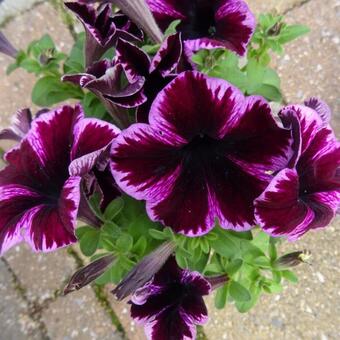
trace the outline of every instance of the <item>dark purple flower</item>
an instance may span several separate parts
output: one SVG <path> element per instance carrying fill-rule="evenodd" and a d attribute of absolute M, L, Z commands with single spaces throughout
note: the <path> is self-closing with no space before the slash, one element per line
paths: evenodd
<path fill-rule="evenodd" d="M 152 106 L 149 117 L 150 124 L 134 124 L 120 134 L 112 145 L 111 170 L 119 187 L 131 196 L 139 200 L 146 200 L 147 213 L 153 221 L 161 221 L 164 225 L 172 227 L 175 231 L 190 236 L 206 234 L 215 226 L 217 219 L 223 228 L 243 231 L 252 227 L 254 223 L 254 199 L 262 193 L 272 178 L 272 174 L 285 167 L 292 154 L 290 131 L 279 127 L 272 116 L 270 107 L 263 98 L 256 96 L 245 97 L 239 90 L 224 80 L 212 78 L 198 72 L 183 72 L 159 93 Z"/>
<path fill-rule="evenodd" d="M 146 0 L 161 29 L 165 30 L 172 21 L 177 20 L 182 20 L 176 29 L 182 33 L 185 44 L 187 50 L 194 52 L 200 49 L 227 48 L 241 55 L 245 54 L 247 45 L 255 29 L 255 18 L 244 1 L 240 0 Z"/>
<path fill-rule="evenodd" d="M 0 53 L 6 54 L 7 55 L 15 59 L 18 51 L 12 45 L 1 31 L 0 32 Z"/>
<path fill-rule="evenodd" d="M 123 108 L 133 108 L 143 104 L 147 99 L 143 92 L 143 88 L 145 80 L 143 77 L 131 77 L 125 73 L 123 66 L 124 65 L 105 59 L 91 65 L 84 74 L 74 74 L 64 75 L 61 80 L 71 82 L 91 91 L 99 97 L 117 124 L 122 127 L 125 127 L 129 125 L 128 113 Z"/>
<path fill-rule="evenodd" d="M 289 240 L 295 240 L 310 230 L 327 226 L 335 215 L 339 204 L 340 196 L 340 146 L 329 125 L 325 124 L 324 117 L 312 109 L 304 106 L 295 105 L 284 108 L 279 114 L 286 128 L 291 127 L 295 142 L 294 147 L 295 151 L 288 167 L 277 174 L 264 192 L 255 202 L 257 220 L 263 230 L 274 236 L 287 236 Z"/>
<path fill-rule="evenodd" d="M 1 254 L 18 242 L 27 241 L 35 251 L 50 251 L 77 241 L 74 232 L 77 215 L 81 218 L 81 213 L 78 209 L 81 195 L 80 190 L 81 176 L 94 167 L 98 158 L 120 131 L 110 124 L 94 119 L 85 119 L 80 105 L 73 108 L 68 105 L 39 116 L 31 124 L 31 128 L 19 145 L 6 153 L 5 158 L 8 164 L 0 173 L 0 250 Z"/>
<path fill-rule="evenodd" d="M 113 17 L 111 4 L 103 4 L 96 9 L 92 4 L 84 4 L 77 2 L 68 2 L 64 4 L 68 9 L 75 13 L 84 26 L 86 34 L 86 43 L 85 52 L 86 66 L 90 65 L 94 62 L 99 60 L 102 55 L 110 48 L 114 46 L 118 38 L 121 37 L 128 40 L 143 40 L 143 33 L 126 17 L 119 14 Z"/>
<path fill-rule="evenodd" d="M 95 280 L 105 272 L 111 265 L 115 258 L 111 253 L 102 257 L 81 268 L 75 273 L 73 275 L 64 289 L 64 295 L 66 295 L 82 288 L 89 284 Z"/>
<path fill-rule="evenodd" d="M 180 60 L 182 53 L 182 44 L 180 34 L 175 34 L 170 36 L 164 41 L 159 50 L 152 60 L 149 59 L 148 55 L 136 46 L 124 40 L 119 40 L 116 51 L 117 58 L 117 62 L 123 65 L 124 68 L 128 75 L 133 79 L 137 79 L 141 78 L 145 79 L 145 83 L 143 85 L 143 93 L 147 101 L 138 106 L 137 115 L 137 122 L 148 122 L 148 116 L 151 105 L 157 95 L 169 82 L 175 78 L 174 72 Z"/>
<path fill-rule="evenodd" d="M 182 340 L 195 339 L 196 331 L 196 325 L 203 325 L 208 319 L 208 312 L 202 297 L 210 293 L 212 288 L 209 282 L 199 272 L 193 272 L 179 268 L 174 258 L 175 257 L 171 257 L 149 283 L 136 291 L 131 300 L 131 315 L 136 322 L 144 325 L 146 334 L 149 340 L 166 340 L 171 339 Z"/>

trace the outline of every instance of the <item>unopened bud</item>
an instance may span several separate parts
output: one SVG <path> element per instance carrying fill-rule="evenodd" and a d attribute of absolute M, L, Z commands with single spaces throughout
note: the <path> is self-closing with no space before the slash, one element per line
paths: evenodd
<path fill-rule="evenodd" d="M 310 251 L 306 250 L 302 251 L 298 251 L 287 254 L 279 258 L 275 261 L 275 265 L 278 267 L 286 267 L 286 268 L 290 267 L 294 267 L 302 263 L 308 263 L 308 261 L 311 257 L 311 255 Z"/>
<path fill-rule="evenodd" d="M 83 267 L 76 272 L 71 278 L 67 285 L 64 289 L 64 296 L 72 292 L 80 289 L 87 285 L 95 280 L 105 272 L 110 265 L 111 265 L 115 258 L 112 254 L 102 257 Z"/>
<path fill-rule="evenodd" d="M 175 247 L 175 243 L 170 241 L 164 243 L 151 253 L 142 259 L 126 276 L 117 286 L 112 292 L 116 296 L 118 300 L 123 300 L 128 296 L 132 294 L 138 289 L 142 287 L 153 278 L 153 277 L 163 266 L 174 251 L 176 246 Z"/>

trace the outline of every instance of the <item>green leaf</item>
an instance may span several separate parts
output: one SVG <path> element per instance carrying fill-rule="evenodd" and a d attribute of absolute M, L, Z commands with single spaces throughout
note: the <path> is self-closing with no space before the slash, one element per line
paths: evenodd
<path fill-rule="evenodd" d="M 177 264 L 182 268 L 184 269 L 188 268 L 188 262 L 184 252 L 181 251 L 181 249 L 177 249 L 175 256 Z"/>
<path fill-rule="evenodd" d="M 61 82 L 60 77 L 52 76 L 46 76 L 38 80 L 33 89 L 32 94 L 32 99 L 33 103 L 39 106 L 44 107 L 49 107 L 55 104 L 66 100 L 72 98 L 76 99 L 80 99 L 83 97 L 83 93 L 81 89 L 73 85 L 66 83 Z"/>
<path fill-rule="evenodd" d="M 87 92 L 84 96 L 82 101 L 82 105 L 84 109 L 85 113 L 87 117 L 94 117 L 99 119 L 103 119 L 107 111 L 106 109 L 100 100 L 96 95 L 91 92 Z"/>
<path fill-rule="evenodd" d="M 261 289 L 255 281 L 251 286 L 250 285 L 249 291 L 251 294 L 251 298 L 250 300 L 245 302 L 237 301 L 236 300 L 235 305 L 239 312 L 242 313 L 248 312 L 256 303 L 257 302 L 261 292 Z"/>
<path fill-rule="evenodd" d="M 158 51 L 160 47 L 159 43 L 154 45 L 145 45 L 142 47 L 143 51 L 150 55 L 155 55 Z"/>
<path fill-rule="evenodd" d="M 298 278 L 295 274 L 295 273 L 289 270 L 283 270 L 285 271 L 281 271 L 282 277 L 289 281 L 293 283 L 297 283 L 298 282 Z"/>
<path fill-rule="evenodd" d="M 39 62 L 33 59 L 26 59 L 21 62 L 20 67 L 21 67 L 27 71 L 27 72 L 32 73 L 38 74 L 40 73 L 42 68 Z"/>
<path fill-rule="evenodd" d="M 263 82 L 264 77 L 265 73 L 265 67 L 259 63 L 256 59 L 250 59 L 248 62 L 246 69 L 248 78 L 247 81 L 247 92 L 250 94 L 254 93 L 261 85 Z"/>
<path fill-rule="evenodd" d="M 229 293 L 232 298 L 236 301 L 242 301 L 240 302 L 250 301 L 251 299 L 251 295 L 249 291 L 243 286 L 237 282 L 235 281 L 231 281 L 229 285 Z"/>
<path fill-rule="evenodd" d="M 83 72 L 85 68 L 84 47 L 85 38 L 85 34 L 83 32 L 79 34 L 75 43 L 73 46 L 69 56 L 65 62 L 64 67 L 64 72 L 67 73 L 81 73 Z"/>
<path fill-rule="evenodd" d="M 133 245 L 132 252 L 138 254 L 140 256 L 142 256 L 144 254 L 147 247 L 147 240 L 145 236 L 141 236 L 135 244 Z"/>
<path fill-rule="evenodd" d="M 167 236 L 162 232 L 164 231 L 160 231 L 155 229 L 150 229 L 149 232 L 150 236 L 155 239 L 158 240 L 163 240 L 167 239 Z"/>
<path fill-rule="evenodd" d="M 310 30 L 307 26 L 301 25 L 288 25 L 280 32 L 278 42 L 281 44 L 285 44 L 302 36 L 310 32 Z"/>
<path fill-rule="evenodd" d="M 100 230 L 98 229 L 91 228 L 91 230 L 89 229 L 83 234 L 81 238 L 79 243 L 82 253 L 86 256 L 92 256 L 95 252 L 97 250 L 100 238 Z"/>
<path fill-rule="evenodd" d="M 225 306 L 227 301 L 228 291 L 228 286 L 227 284 L 217 289 L 215 296 L 214 303 L 215 301 L 215 307 L 218 309 L 223 309 Z"/>
<path fill-rule="evenodd" d="M 239 251 L 240 250 L 237 243 L 234 241 L 232 237 L 230 237 L 226 231 L 216 229 L 215 234 L 216 232 L 218 237 L 216 240 L 212 240 L 210 241 L 210 245 L 216 252 L 222 256 L 229 258 L 233 258 Z"/>
<path fill-rule="evenodd" d="M 253 238 L 252 232 L 250 230 L 245 232 L 238 232 L 230 230 L 228 230 L 229 235 L 233 236 L 233 237 L 242 239 L 243 240 L 250 240 L 250 242 Z"/>
<path fill-rule="evenodd" d="M 124 200 L 121 198 L 119 197 L 115 199 L 106 207 L 104 214 L 104 219 L 110 221 L 112 221 L 122 210 L 124 206 Z"/>
<path fill-rule="evenodd" d="M 263 84 L 259 88 L 258 87 L 254 93 L 262 96 L 266 98 L 267 100 L 277 102 L 281 102 L 282 100 L 282 95 L 280 91 L 277 87 L 271 85 Z"/>
<path fill-rule="evenodd" d="M 230 277 L 232 276 L 239 271 L 242 266 L 243 262 L 243 260 L 241 259 L 233 259 L 228 265 L 225 270 L 227 270 L 226 271 Z"/>
<path fill-rule="evenodd" d="M 180 24 L 181 20 L 173 20 L 175 21 L 171 22 L 167 29 L 165 30 L 164 34 L 166 37 L 172 35 L 176 33 L 176 29 L 179 24 Z"/>
<path fill-rule="evenodd" d="M 80 240 L 86 232 L 90 230 L 90 231 L 93 230 L 93 227 L 87 226 L 81 226 L 83 227 L 78 227 L 75 231 L 76 236 L 78 240 Z"/>
<path fill-rule="evenodd" d="M 128 253 L 131 249 L 133 245 L 133 239 L 131 235 L 125 233 L 120 236 L 119 237 L 116 242 L 116 245 L 119 250 L 125 253 Z"/>

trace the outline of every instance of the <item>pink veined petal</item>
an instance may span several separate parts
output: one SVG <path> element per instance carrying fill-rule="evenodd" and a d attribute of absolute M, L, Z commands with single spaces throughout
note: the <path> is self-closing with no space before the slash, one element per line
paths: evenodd
<path fill-rule="evenodd" d="M 149 116 L 149 121 L 152 126 L 162 131 L 164 135 L 176 135 L 187 141 L 198 134 L 203 133 L 207 134 L 213 138 L 218 138 L 222 136 L 238 122 L 240 113 L 242 109 L 244 98 L 242 94 L 237 88 L 222 80 L 206 77 L 201 73 L 195 72 L 183 72 L 168 85 L 163 90 L 156 98 L 151 108 Z"/>
<path fill-rule="evenodd" d="M 303 234 L 309 227 L 314 218 L 314 214 L 307 204 L 299 199 L 299 178 L 295 169 L 285 169 L 278 173 L 261 196 L 255 200 L 255 214 L 257 221 L 264 231 L 274 236 L 287 236 L 289 240 L 294 240 Z"/>
<path fill-rule="evenodd" d="M 216 37 L 221 40 L 227 43 L 227 47 L 234 51 L 240 55 L 244 55 L 246 51 L 246 47 L 248 44 L 255 29 L 256 25 L 255 18 L 248 6 L 243 0 L 225 0 L 220 2 L 221 4 L 215 13 L 216 27 Z"/>
<path fill-rule="evenodd" d="M 0 255 L 4 254 L 10 248 L 23 240 L 22 233 L 22 229 L 28 227 L 27 214 L 37 202 L 41 202 L 42 198 L 39 194 L 33 191 L 29 188 L 21 185 L 8 184 L 0 186 L 0 194 L 1 198 L 0 207 L 1 212 L 0 217 Z M 0 176 L 4 174 L 3 170 Z"/>
<path fill-rule="evenodd" d="M 316 111 L 319 115 L 325 127 L 328 125 L 331 119 L 331 110 L 327 103 L 322 100 L 315 97 L 311 97 L 311 98 L 305 101 L 304 104 L 308 107 Z"/>
<path fill-rule="evenodd" d="M 97 119 L 89 118 L 82 120 L 75 125 L 74 132 L 74 140 L 71 151 L 71 163 L 69 167 L 69 171 L 71 175 L 83 175 L 91 170 L 94 166 L 98 158 L 106 149 L 118 135 L 120 131 L 118 128 L 111 124 Z"/>
<path fill-rule="evenodd" d="M 169 75 L 177 66 L 180 60 L 182 53 L 182 44 L 181 35 L 178 33 L 170 36 L 164 41 L 157 53 L 152 60 L 150 67 L 150 73 L 154 71 L 160 72 L 163 77 Z"/>
<path fill-rule="evenodd" d="M 111 156 L 111 170 L 116 181 L 122 190 L 137 199 L 156 199 L 156 197 L 163 197 L 172 186 L 179 173 L 180 159 L 174 155 L 174 147 L 171 140 L 167 140 L 163 138 L 159 131 L 155 131 L 149 126 L 145 124 L 135 124 L 122 132 L 114 141 L 112 145 Z"/>
<path fill-rule="evenodd" d="M 30 222 L 27 228 L 24 236 L 26 241 L 30 244 L 33 250 L 38 251 L 49 252 L 61 247 L 64 247 L 77 241 L 74 231 L 76 223 L 76 219 L 80 198 L 80 177 L 74 176 L 76 177 L 71 177 L 66 181 L 59 198 L 57 205 L 47 205 L 43 203 L 34 207 L 30 212 L 29 219 Z"/>

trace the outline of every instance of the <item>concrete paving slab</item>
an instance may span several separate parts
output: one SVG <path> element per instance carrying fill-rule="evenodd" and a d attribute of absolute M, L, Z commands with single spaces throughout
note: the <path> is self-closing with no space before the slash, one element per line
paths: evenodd
<path fill-rule="evenodd" d="M 117 332 L 112 324 L 110 319 L 98 302 L 93 291 L 90 287 L 86 287 L 79 291 L 72 293 L 65 297 L 59 297 L 55 302 L 51 303 L 48 309 L 43 312 L 43 320 L 48 330 L 48 336 L 54 340 L 68 340 L 72 339 L 79 340 L 122 340 L 121 335 Z"/>
<path fill-rule="evenodd" d="M 5 254 L 5 257 L 14 272 L 26 289 L 26 294 L 28 299 L 42 304 L 45 300 L 49 300 L 54 298 L 64 286 L 67 280 L 76 270 L 76 264 L 73 258 L 68 255 L 66 249 L 61 249 L 57 251 L 45 254 L 41 253 L 34 253 L 25 243 L 12 248 L 9 252 Z"/>
<path fill-rule="evenodd" d="M 39 329 L 39 325 L 31 319 L 28 313 L 28 305 L 15 287 L 12 275 L 0 257 L 0 340 L 38 340 L 43 339 Z"/>

